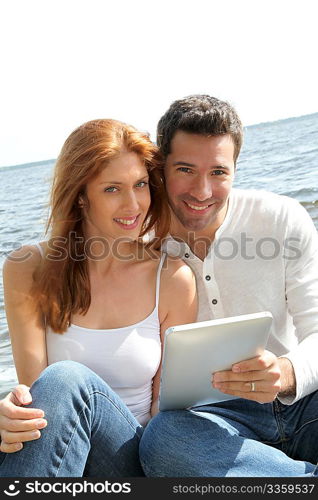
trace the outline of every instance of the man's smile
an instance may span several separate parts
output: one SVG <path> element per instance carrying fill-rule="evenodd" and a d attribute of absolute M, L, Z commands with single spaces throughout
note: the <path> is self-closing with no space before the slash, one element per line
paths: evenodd
<path fill-rule="evenodd" d="M 193 203 L 189 203 L 189 202 L 183 200 L 183 202 L 189 211 L 197 213 L 203 214 L 207 213 L 210 208 L 213 204 L 198 205 Z"/>

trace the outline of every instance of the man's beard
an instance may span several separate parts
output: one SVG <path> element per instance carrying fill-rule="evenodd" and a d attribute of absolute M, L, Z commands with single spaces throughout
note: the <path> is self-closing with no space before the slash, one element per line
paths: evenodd
<path fill-rule="evenodd" d="M 186 230 L 193 231 L 199 231 L 203 230 L 213 224 L 217 218 L 218 215 L 224 206 L 224 204 L 217 206 L 219 207 L 208 215 L 201 218 L 189 215 L 185 213 L 186 208 L 183 210 L 181 206 L 178 206 L 172 203 L 169 198 L 169 205 L 172 212 L 177 222 L 181 224 Z M 180 200 L 181 205 L 184 202 Z"/>

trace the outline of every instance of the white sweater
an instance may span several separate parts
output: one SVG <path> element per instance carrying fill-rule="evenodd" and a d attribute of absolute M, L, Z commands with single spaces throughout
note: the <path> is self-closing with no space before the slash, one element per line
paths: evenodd
<path fill-rule="evenodd" d="M 187 244 L 170 238 L 163 245 L 169 255 L 177 255 L 190 265 L 196 275 L 199 298 L 198 321 L 226 317 L 269 310 L 274 318 L 267 349 L 277 355 L 289 358 L 293 365 L 296 378 L 296 397 L 280 398 L 283 403 L 291 404 L 318 388 L 318 235 L 310 216 L 298 202 L 290 198 L 262 191 L 232 189 L 226 218 L 217 232 L 206 259 L 202 261 L 193 254 Z"/>

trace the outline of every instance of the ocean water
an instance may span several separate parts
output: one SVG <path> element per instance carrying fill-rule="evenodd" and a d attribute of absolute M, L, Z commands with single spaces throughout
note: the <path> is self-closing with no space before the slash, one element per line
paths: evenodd
<path fill-rule="evenodd" d="M 245 136 L 243 148 L 238 163 L 234 186 L 246 189 L 263 189 L 293 197 L 303 204 L 311 216 L 318 230 L 318 113 L 310 115 L 251 126 L 245 128 Z M 44 238 L 44 229 L 48 211 L 47 204 L 54 159 L 40 162 L 0 168 L 1 201 L 0 208 L 0 266 L 1 270 L 0 299 L 0 398 L 17 383 L 4 309 L 2 275 L 2 267 L 5 257 L 13 248 L 17 248 L 23 244 L 37 242 Z"/>

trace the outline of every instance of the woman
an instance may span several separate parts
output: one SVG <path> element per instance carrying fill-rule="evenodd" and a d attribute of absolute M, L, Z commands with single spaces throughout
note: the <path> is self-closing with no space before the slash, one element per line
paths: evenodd
<path fill-rule="evenodd" d="M 0 476 L 134 476 L 143 475 L 138 456 L 138 447 L 143 428 L 156 411 L 159 387 L 161 348 L 164 332 L 169 326 L 194 321 L 196 316 L 196 295 L 194 278 L 189 268 L 180 261 L 167 258 L 157 250 L 168 229 L 169 218 L 158 152 L 147 136 L 120 122 L 112 120 L 93 120 L 79 127 L 66 140 L 56 164 L 51 197 L 51 213 L 48 223 L 50 239 L 35 246 L 26 246 L 12 253 L 4 265 L 5 304 L 13 351 L 19 382 L 31 387 L 33 408 L 18 408 L 21 387 L 1 402 L 0 421 L 1 437 Z M 140 238 L 153 229 L 158 239 L 145 245 Z"/>

